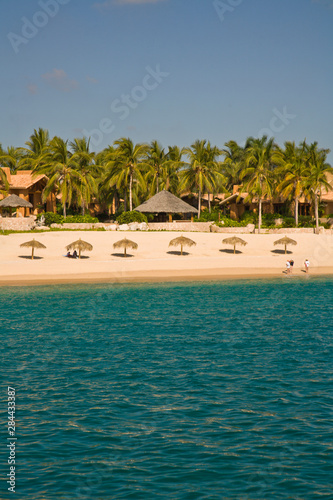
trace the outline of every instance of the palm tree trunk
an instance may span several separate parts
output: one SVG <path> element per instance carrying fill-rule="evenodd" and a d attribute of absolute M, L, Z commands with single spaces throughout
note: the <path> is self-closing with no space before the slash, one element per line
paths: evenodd
<path fill-rule="evenodd" d="M 211 201 L 210 196 L 211 194 L 208 190 L 208 203 L 209 213 L 211 213 Z"/>
<path fill-rule="evenodd" d="M 126 213 L 127 209 L 127 192 L 125 189 L 124 196 L 124 210 Z"/>
<path fill-rule="evenodd" d="M 295 223 L 296 227 L 298 227 L 299 213 L 298 215 L 299 209 L 299 200 L 297 195 L 295 198 Z"/>
<path fill-rule="evenodd" d="M 315 204 L 315 214 L 316 230 L 316 234 L 319 234 L 319 218 L 318 201 L 318 195 L 316 191 L 315 194 L 314 198 Z"/>
<path fill-rule="evenodd" d="M 130 176 L 129 189 L 129 197 L 130 211 L 132 211 L 132 188 L 133 176 L 131 172 Z"/>
<path fill-rule="evenodd" d="M 259 198 L 258 215 L 258 233 L 260 233 L 261 226 L 262 222 L 262 202 L 261 198 Z"/>
<path fill-rule="evenodd" d="M 156 194 L 159 193 L 159 174 L 157 170 L 156 177 Z"/>
<path fill-rule="evenodd" d="M 64 202 L 63 209 L 63 215 L 65 219 L 66 217 L 66 202 Z"/>
<path fill-rule="evenodd" d="M 201 190 L 199 187 L 198 196 L 198 218 L 200 218 L 201 210 Z"/>

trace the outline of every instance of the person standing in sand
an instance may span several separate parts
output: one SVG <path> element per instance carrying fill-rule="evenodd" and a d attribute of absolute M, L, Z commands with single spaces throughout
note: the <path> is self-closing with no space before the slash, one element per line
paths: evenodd
<path fill-rule="evenodd" d="M 289 259 L 286 263 L 286 274 L 290 274 L 290 262 Z"/>
<path fill-rule="evenodd" d="M 305 272 L 308 273 L 309 271 L 309 267 L 310 263 L 308 259 L 305 259 L 304 263 L 305 267 Z"/>
<path fill-rule="evenodd" d="M 290 273 L 294 272 L 293 271 L 294 261 L 292 260 L 289 261 L 290 265 Z"/>

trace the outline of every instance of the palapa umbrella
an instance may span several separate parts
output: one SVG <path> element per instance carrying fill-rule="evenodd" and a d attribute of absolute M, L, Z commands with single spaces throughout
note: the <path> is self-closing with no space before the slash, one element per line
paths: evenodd
<path fill-rule="evenodd" d="M 234 249 L 234 252 L 233 252 L 235 255 L 235 251 L 236 245 L 242 245 L 244 246 L 248 243 L 242 239 L 238 237 L 233 236 L 233 237 L 226 238 L 222 240 L 222 243 L 227 244 L 233 245 Z"/>
<path fill-rule="evenodd" d="M 81 252 L 84 251 L 91 251 L 93 250 L 93 246 L 89 243 L 84 241 L 80 239 L 75 241 L 67 246 L 66 247 L 66 248 L 68 251 L 73 250 L 78 250 L 79 252 L 79 258 L 81 258 Z"/>
<path fill-rule="evenodd" d="M 33 205 L 29 202 L 22 198 L 14 194 L 12 194 L 0 201 L 0 208 L 9 208 L 10 210 L 10 214 L 12 214 L 12 209 L 15 208 L 21 207 L 28 208 L 33 208 Z"/>
<path fill-rule="evenodd" d="M 31 259 L 35 258 L 34 257 L 34 249 L 36 248 L 40 248 L 38 249 L 44 248 L 45 250 L 46 246 L 45 245 L 41 243 L 34 239 L 33 240 L 26 242 L 20 245 L 20 247 L 31 247 L 32 249 L 32 255 Z"/>
<path fill-rule="evenodd" d="M 181 255 L 183 255 L 183 247 L 185 246 L 189 246 L 189 247 L 197 245 L 195 244 L 197 243 L 187 237 L 181 236 L 170 241 L 169 246 L 181 246 Z"/>
<path fill-rule="evenodd" d="M 126 252 L 127 248 L 134 249 L 134 250 L 138 248 L 138 244 L 126 238 L 123 239 L 113 244 L 113 248 L 124 248 L 124 255 L 126 258 L 127 253 Z"/>
<path fill-rule="evenodd" d="M 297 242 L 294 240 L 286 236 L 274 242 L 274 245 L 284 245 L 285 247 L 285 255 L 287 252 L 287 245 L 297 245 Z"/>

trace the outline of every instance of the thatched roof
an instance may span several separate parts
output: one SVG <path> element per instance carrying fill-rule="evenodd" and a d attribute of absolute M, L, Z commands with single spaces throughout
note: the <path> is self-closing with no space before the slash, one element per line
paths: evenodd
<path fill-rule="evenodd" d="M 29 202 L 18 196 L 14 194 L 13 194 L 9 196 L 0 201 L 0 207 L 7 208 L 7 207 L 12 208 L 22 207 L 33 208 L 33 205 Z"/>
<path fill-rule="evenodd" d="M 39 248 L 44 248 L 45 250 L 46 246 L 45 245 L 34 239 L 27 242 L 21 244 L 20 247 L 24 247 Z"/>
<path fill-rule="evenodd" d="M 297 245 L 297 242 L 294 240 L 286 236 L 274 242 L 274 245 Z"/>
<path fill-rule="evenodd" d="M 113 246 L 115 248 L 124 248 L 124 249 L 128 248 L 133 249 L 137 249 L 138 247 L 137 243 L 134 242 L 125 238 L 121 240 L 118 240 L 120 241 L 114 243 Z"/>
<path fill-rule="evenodd" d="M 195 246 L 196 244 L 197 243 L 187 237 L 181 236 L 170 241 L 169 246 Z"/>
<path fill-rule="evenodd" d="M 84 241 L 80 239 L 78 240 L 77 240 L 66 246 L 67 251 L 72 250 L 87 251 L 91 251 L 93 250 L 93 246 L 89 243 Z"/>
<path fill-rule="evenodd" d="M 192 206 L 186 203 L 171 193 L 167 191 L 163 190 L 148 200 L 143 203 L 139 206 L 135 208 L 135 210 L 144 213 L 182 213 L 186 214 L 191 213 L 198 213 L 198 210 Z"/>
<path fill-rule="evenodd" d="M 239 244 L 244 246 L 247 245 L 247 242 L 240 238 L 235 236 L 231 237 L 229 237 L 222 240 L 222 243 L 226 244 L 235 245 Z"/>

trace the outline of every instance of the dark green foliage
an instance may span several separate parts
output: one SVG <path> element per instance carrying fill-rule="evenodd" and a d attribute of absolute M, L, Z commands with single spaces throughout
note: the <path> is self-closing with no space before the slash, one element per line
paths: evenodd
<path fill-rule="evenodd" d="M 128 211 L 123 213 L 117 217 L 117 222 L 120 224 L 128 224 L 132 222 L 139 222 L 137 223 L 143 222 L 147 222 L 147 217 L 143 214 L 139 212 L 135 211 Z"/>
<path fill-rule="evenodd" d="M 210 212 L 207 210 L 205 210 L 201 212 L 200 218 L 196 217 L 194 217 L 194 221 L 197 222 L 211 222 L 209 221 L 219 222 L 219 215 L 221 219 L 222 216 L 223 218 L 223 212 L 220 210 L 213 210 Z"/>
<path fill-rule="evenodd" d="M 37 215 L 37 220 L 40 220 L 43 215 L 45 219 L 45 225 L 49 226 L 54 223 L 58 224 L 67 223 L 96 223 L 100 221 L 95 217 L 93 217 L 89 214 L 85 215 L 78 215 L 68 216 L 66 219 L 61 215 L 57 213 L 48 212 L 42 213 Z"/>

